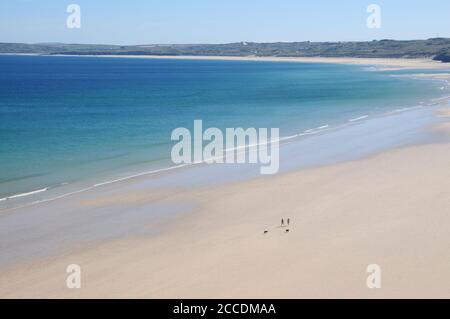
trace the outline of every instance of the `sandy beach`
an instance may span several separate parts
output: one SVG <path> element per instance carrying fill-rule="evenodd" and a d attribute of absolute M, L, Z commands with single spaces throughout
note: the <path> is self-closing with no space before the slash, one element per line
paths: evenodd
<path fill-rule="evenodd" d="M 98 1 L 4 0 L 0 8 L 0 132 L 0 301 L 10 305 L 15 316 L 18 302 L 64 302 L 89 304 L 106 301 L 105 311 L 136 310 L 133 299 L 148 309 L 151 319 L 182 319 L 215 317 L 221 315 L 243 318 L 247 315 L 289 317 L 291 312 L 306 313 L 307 306 L 335 312 L 355 301 L 406 301 L 415 313 L 421 300 L 450 301 L 450 1 L 292 1 L 111 1 L 105 6 Z M 330 303 L 332 307 L 321 307 L 314 301 Z"/>
<path fill-rule="evenodd" d="M 78 203 L 79 207 L 110 207 L 138 203 L 143 206 L 150 204 L 156 197 L 168 204 L 179 202 L 197 204 L 194 212 L 171 221 L 166 230 L 150 236 L 142 235 L 104 242 L 6 269 L 0 273 L 0 298 L 26 297 L 85 298 L 101 297 L 114 298 L 313 298 L 450 298 L 450 251 L 447 244 L 450 240 L 450 198 L 449 143 L 410 146 L 391 150 L 362 159 L 323 167 L 295 171 L 272 177 L 262 177 L 229 185 L 201 188 L 170 194 L 163 192 L 156 194 L 150 189 L 138 193 L 132 191 Z M 74 263 L 80 265 L 82 270 L 82 289 L 69 289 L 65 286 L 66 266 Z M 366 267 L 372 264 L 380 265 L 382 272 L 382 289 L 368 289 Z M 281 218 L 290 220 L 289 227 L 280 227 Z M 444 108 L 436 113 L 448 117 L 449 110 Z"/>
<path fill-rule="evenodd" d="M 270 177 L 250 177 L 215 185 L 200 183 L 194 187 L 156 179 L 145 175 L 110 184 L 51 201 L 1 212 L 0 229 L 0 298 L 450 298 L 450 251 L 447 246 L 450 241 L 450 195 L 449 145 L 450 131 L 448 97 L 442 97 L 427 105 L 416 106 L 418 114 L 410 116 L 414 111 L 376 117 L 366 117 L 345 129 L 312 137 L 306 155 L 295 153 L 295 143 L 283 156 L 293 163 L 296 155 L 310 163 L 316 163 L 314 149 L 327 144 L 331 150 L 321 150 L 321 157 L 339 158 L 338 163 L 327 163 L 299 169 L 292 167 Z M 448 65 L 429 60 L 328 58 L 181 57 L 185 59 L 215 59 L 359 64 L 372 66 L 379 70 L 410 69 L 446 69 Z M 82 271 L 82 289 L 67 289 L 67 265 L 78 264 Z M 366 283 L 368 266 L 374 264 L 381 266 L 382 289 L 369 289 Z M 412 143 L 422 128 L 434 137 L 423 138 L 423 143 L 398 147 L 388 141 L 398 139 L 400 145 Z M 195 179 L 196 174 L 207 176 L 212 171 L 198 171 L 187 169 L 181 172 L 185 181 Z M 440 73 L 420 74 L 416 77 L 445 80 L 449 75 Z M 429 116 L 437 121 L 431 127 L 422 127 L 430 121 Z M 362 158 L 348 160 L 343 153 Z M 135 56 L 135 58 L 181 58 Z M 347 145 L 332 149 L 335 143 Z M 222 172 L 219 178 L 226 178 L 227 173 Z M 281 226 L 282 219 L 291 223 Z"/>
<path fill-rule="evenodd" d="M 421 69 L 450 70 L 450 64 L 426 58 L 420 59 L 394 58 L 361 58 L 339 57 L 269 57 L 247 56 L 166 56 L 134 55 L 78 55 L 81 57 L 100 57 L 123 58 L 159 59 L 172 59 L 195 60 L 219 60 L 242 61 L 253 61 L 288 62 L 311 63 L 345 64 L 356 65 L 363 65 L 372 66 L 381 71 L 409 69 Z M 69 55 L 51 55 L 54 56 L 71 56 Z M 437 77 L 444 77 L 444 75 L 440 75 Z M 433 77 L 432 75 L 426 77 Z"/>

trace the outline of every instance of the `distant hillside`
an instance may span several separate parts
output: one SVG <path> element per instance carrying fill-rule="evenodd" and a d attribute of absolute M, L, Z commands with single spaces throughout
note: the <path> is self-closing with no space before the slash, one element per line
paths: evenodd
<path fill-rule="evenodd" d="M 435 38 L 426 40 L 412 40 L 408 41 L 386 40 L 363 42 L 293 42 L 261 43 L 245 42 L 225 44 L 167 45 L 137 45 L 133 46 L 72 44 L 52 43 L 31 44 L 15 43 L 0 43 L 0 53 L 24 53 L 47 54 L 96 55 L 161 55 L 180 56 L 184 55 L 203 56 L 257 56 L 266 57 L 270 56 L 283 57 L 352 57 L 375 58 L 431 58 L 445 62 L 450 62 L 450 38 Z"/>

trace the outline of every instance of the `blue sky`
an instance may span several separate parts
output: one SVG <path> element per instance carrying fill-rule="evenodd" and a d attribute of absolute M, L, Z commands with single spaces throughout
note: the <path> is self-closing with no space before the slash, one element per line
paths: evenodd
<path fill-rule="evenodd" d="M 0 42 L 57 42 L 80 43 L 131 44 L 167 43 L 223 43 L 243 41 L 268 42 L 281 41 L 335 41 L 368 40 L 388 38 L 397 39 L 422 39 L 439 36 L 450 37 L 450 0 L 444 0 L 292 0 L 112 0 L 0 0 Z M 382 12 L 382 29 L 370 29 L 366 27 L 367 6 L 373 3 L 380 5 Z M 81 29 L 67 29 L 66 24 L 67 15 L 66 8 L 71 2 L 81 6 Z"/>

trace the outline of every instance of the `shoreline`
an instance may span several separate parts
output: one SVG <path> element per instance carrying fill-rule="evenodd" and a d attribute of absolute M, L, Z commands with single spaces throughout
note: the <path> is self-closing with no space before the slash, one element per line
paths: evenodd
<path fill-rule="evenodd" d="M 50 197 L 45 197 L 15 206 L 0 208 L 0 214 L 35 206 L 62 199 L 90 191 L 98 189 L 104 186 L 113 185 L 120 187 L 120 183 L 129 182 L 143 178 L 156 178 L 159 176 L 165 176 L 165 174 L 173 173 L 207 164 L 207 159 L 205 161 L 198 163 L 176 165 L 164 167 L 151 167 L 147 170 L 116 176 L 108 180 L 98 180 L 92 184 L 81 183 L 78 188 L 72 188 L 69 192 L 57 193 Z M 326 125 L 306 130 L 295 135 L 289 136 L 280 136 L 279 141 L 281 147 L 287 144 L 301 142 L 302 139 L 312 137 L 318 135 L 331 133 L 348 128 L 353 125 L 361 124 L 367 121 L 378 120 L 401 113 L 414 111 L 425 108 L 435 108 L 443 104 L 450 102 L 450 96 L 447 96 L 430 100 L 428 104 L 421 105 L 394 110 L 386 113 L 374 115 L 363 115 L 353 118 L 351 118 L 337 126 Z M 0 202 L 6 203 L 12 200 L 25 198 L 36 195 L 45 195 L 47 191 L 59 190 L 59 187 L 44 186 L 39 189 L 17 194 L 13 194 L 4 198 L 0 198 Z M 444 125 L 437 123 L 433 125 L 441 132 Z"/>
<path fill-rule="evenodd" d="M 247 56 L 186 56 L 142 55 L 76 55 L 56 54 L 52 55 L 46 54 L 2 54 L 5 55 L 42 56 L 65 57 L 75 57 L 128 58 L 153 59 L 198 60 L 248 61 L 260 62 L 286 62 L 309 63 L 343 64 L 358 65 L 376 66 L 378 71 L 390 71 L 408 69 L 435 69 L 450 70 L 450 63 L 445 63 L 427 58 L 369 58 L 347 57 L 269 57 Z"/>
<path fill-rule="evenodd" d="M 176 58 L 195 60 L 220 60 L 243 61 L 248 61 L 285 62 L 310 63 L 340 64 L 361 65 L 368 65 L 377 66 L 377 70 L 390 70 L 413 69 L 450 69 L 450 64 L 446 64 L 441 62 L 430 59 L 414 59 L 392 58 L 364 58 L 342 57 L 256 57 L 252 56 L 248 57 L 227 57 L 205 56 L 183 56 L 179 57 L 163 56 L 146 56 L 143 58 L 162 59 L 178 59 Z M 140 56 L 130 56 L 129 57 L 137 58 Z"/>
<path fill-rule="evenodd" d="M 135 229 L 141 226 L 159 224 L 161 217 L 172 219 L 191 212 L 191 206 L 198 207 L 189 200 L 183 201 L 166 202 L 167 198 L 175 199 L 190 191 L 230 186 L 260 179 L 259 165 L 216 165 L 198 165 L 188 166 L 170 174 L 142 175 L 115 183 L 108 183 L 100 187 L 91 187 L 52 199 L 2 211 L 0 227 L 0 239 L 8 247 L 16 247 L 11 251 L 6 249 L 0 257 L 0 267 L 31 259 L 26 256 L 42 257 L 51 256 L 70 251 L 85 241 L 108 241 L 115 238 L 124 238 L 137 232 L 124 230 Z M 290 159 L 282 162 L 279 175 L 292 174 L 300 171 L 320 169 L 366 159 L 378 154 L 410 146 L 447 141 L 439 136 L 446 136 L 446 122 L 447 109 L 421 107 L 415 109 L 355 123 L 342 128 L 330 128 L 305 139 L 292 140 L 280 149 L 280 157 Z M 32 227 L 34 216 L 52 222 L 41 230 L 36 228 L 27 234 L 22 234 L 26 238 L 46 238 L 35 243 L 40 245 L 39 252 L 22 240 L 19 231 L 15 237 L 7 234 L 18 225 Z M 118 218 L 122 219 L 121 215 L 131 217 L 123 220 L 123 227 L 113 228 L 102 225 L 103 221 L 108 222 Z M 62 240 L 67 242 L 62 251 L 53 247 L 53 240 Z M 124 194 L 130 194 L 116 204 L 114 198 L 123 198 Z M 315 155 L 316 147 L 323 148 L 319 155 Z M 87 226 L 82 237 L 78 232 Z M 107 215 L 96 216 L 106 209 Z M 97 226 L 92 225 L 92 221 L 96 221 Z M 74 217 L 77 223 L 71 222 Z M 56 217 L 53 212 L 58 212 Z"/>

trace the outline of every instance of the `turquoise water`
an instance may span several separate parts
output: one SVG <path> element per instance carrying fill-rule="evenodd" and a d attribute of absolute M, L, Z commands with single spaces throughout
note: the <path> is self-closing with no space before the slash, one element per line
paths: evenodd
<path fill-rule="evenodd" d="M 172 130 L 178 127 L 192 128 L 194 119 L 202 119 L 204 127 L 279 127 L 281 136 L 287 136 L 325 125 L 335 126 L 361 116 L 382 114 L 400 108 L 414 106 L 443 94 L 440 83 L 391 76 L 384 72 L 370 72 L 360 66 L 274 62 L 180 60 L 162 60 L 120 58 L 12 56 L 0 56 L 0 198 L 47 188 L 51 189 L 88 180 L 97 182 L 147 169 L 168 167 L 173 165 L 170 161 L 171 142 L 170 137 Z"/>

